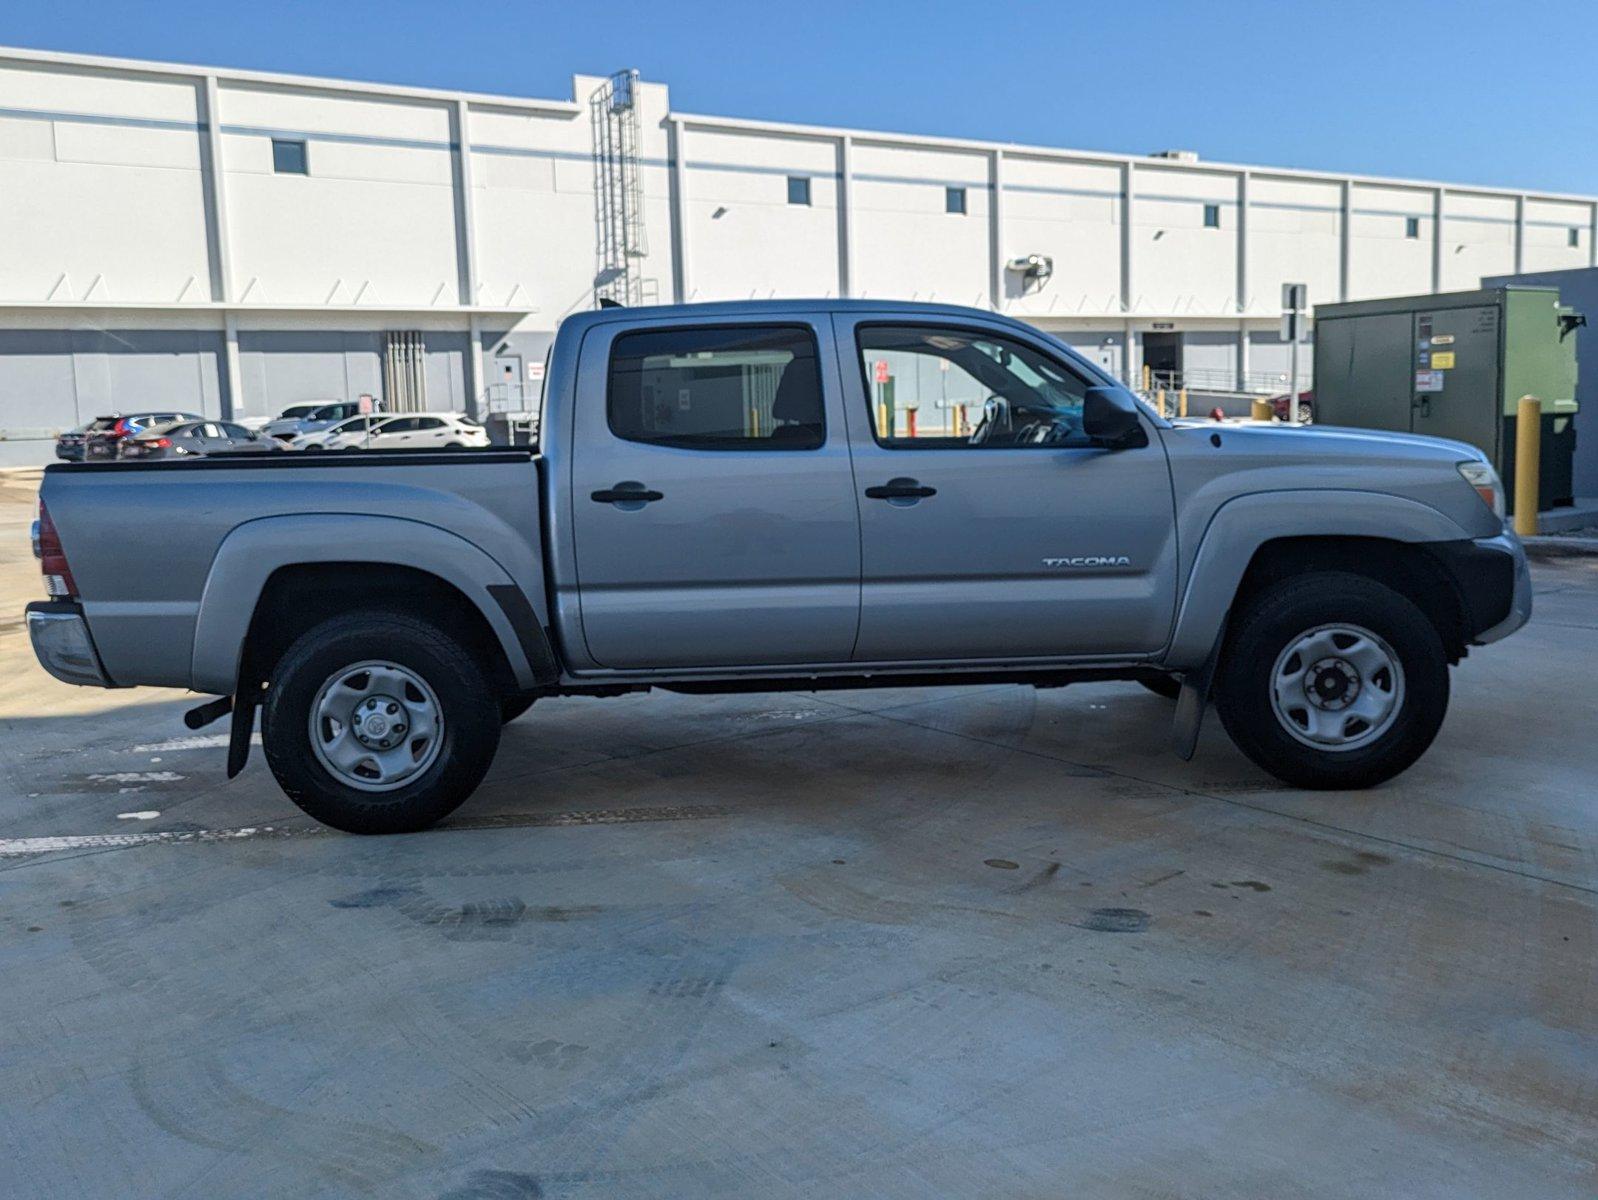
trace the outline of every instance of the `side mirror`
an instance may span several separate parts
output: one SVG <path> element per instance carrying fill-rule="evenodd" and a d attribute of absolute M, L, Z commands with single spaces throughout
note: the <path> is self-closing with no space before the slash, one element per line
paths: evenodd
<path fill-rule="evenodd" d="M 1136 405 L 1130 394 L 1119 388 L 1093 387 L 1084 393 L 1083 432 L 1095 441 L 1111 449 L 1121 449 L 1145 445 L 1147 440 L 1138 416 Z"/>

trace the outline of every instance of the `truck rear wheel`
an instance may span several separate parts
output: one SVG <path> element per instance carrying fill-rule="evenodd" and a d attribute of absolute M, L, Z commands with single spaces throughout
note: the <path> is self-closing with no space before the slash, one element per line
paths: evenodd
<path fill-rule="evenodd" d="M 404 613 L 368 609 L 335 617 L 307 631 L 290 646 L 273 671 L 263 710 L 263 743 L 270 769 L 289 798 L 314 819 L 345 832 L 367 834 L 411 832 L 427 828 L 453 811 L 477 788 L 491 763 L 499 742 L 500 710 L 496 692 L 477 657 L 460 639 L 436 625 Z"/>
<path fill-rule="evenodd" d="M 1432 622 L 1405 596 L 1369 578 L 1342 572 L 1318 572 L 1291 579 L 1253 598 L 1240 614 L 1227 641 L 1216 682 L 1216 702 L 1223 724 L 1238 747 L 1256 764 L 1290 785 L 1311 789 L 1358 789 L 1380 784 L 1409 768 L 1431 744 L 1445 716 L 1450 693 L 1445 648 Z"/>

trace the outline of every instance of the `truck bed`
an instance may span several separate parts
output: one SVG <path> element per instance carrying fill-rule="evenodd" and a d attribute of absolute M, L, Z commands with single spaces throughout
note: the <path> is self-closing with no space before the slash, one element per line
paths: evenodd
<path fill-rule="evenodd" d="M 544 611 L 538 459 L 526 448 L 460 451 L 402 450 L 320 455 L 218 456 L 180 462 L 56 464 L 46 469 L 40 491 L 76 580 L 78 595 L 106 674 L 113 683 L 217 690 L 219 665 L 197 654 L 196 629 L 202 615 L 240 617 L 225 589 L 229 550 L 242 551 L 248 568 L 265 568 L 275 542 L 298 557 L 324 562 L 361 561 L 364 543 L 404 541 L 411 530 L 421 558 L 424 545 L 467 543 L 517 583 L 537 612 Z"/>

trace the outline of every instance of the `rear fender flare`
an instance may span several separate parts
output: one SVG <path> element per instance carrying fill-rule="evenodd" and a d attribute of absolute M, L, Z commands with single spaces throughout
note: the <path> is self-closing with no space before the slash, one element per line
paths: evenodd
<path fill-rule="evenodd" d="M 532 608 L 513 579 L 498 562 L 469 541 L 435 526 L 402 518 L 336 514 L 302 514 L 265 518 L 240 525 L 223 540 L 210 567 L 197 614 L 191 664 L 192 689 L 203 693 L 230 694 L 236 691 L 245 641 L 260 598 L 269 578 L 281 568 L 321 563 L 352 562 L 399 566 L 426 572 L 459 589 L 478 610 L 497 640 L 519 688 L 525 690 L 549 683 L 552 656 Z"/>

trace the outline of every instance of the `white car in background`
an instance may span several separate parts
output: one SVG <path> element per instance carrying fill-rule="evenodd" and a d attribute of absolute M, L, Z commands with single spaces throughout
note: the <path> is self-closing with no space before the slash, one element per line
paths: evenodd
<path fill-rule="evenodd" d="M 379 413 L 351 417 L 327 427 L 297 435 L 285 445 L 290 449 L 317 452 L 327 449 L 329 441 L 336 437 L 348 436 L 356 446 L 343 446 L 339 448 L 363 448 L 365 443 L 365 436 L 373 427 L 393 418 L 392 414 Z"/>
<path fill-rule="evenodd" d="M 383 416 L 369 430 L 358 429 L 331 437 L 322 445 L 324 450 L 482 448 L 490 445 L 489 433 L 478 423 L 458 413 L 421 413 Z"/>

